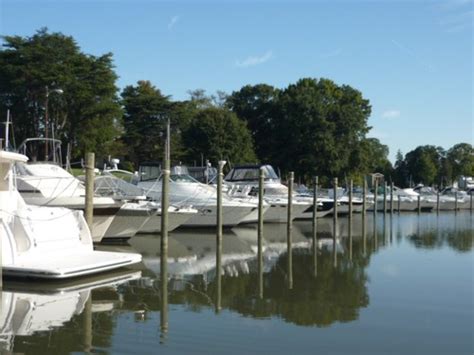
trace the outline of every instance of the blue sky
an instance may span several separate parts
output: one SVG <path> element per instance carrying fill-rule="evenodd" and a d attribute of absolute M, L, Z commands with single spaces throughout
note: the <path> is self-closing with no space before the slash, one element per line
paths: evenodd
<path fill-rule="evenodd" d="M 187 98 L 187 90 L 201 88 L 212 94 L 219 89 L 229 93 L 247 84 L 265 83 L 283 88 L 303 77 L 323 77 L 358 88 L 373 106 L 369 123 L 373 128 L 369 136 L 376 137 L 389 146 L 392 162 L 398 149 L 405 153 L 419 145 L 426 144 L 440 145 L 447 148 L 459 142 L 473 143 L 473 0 L 419 1 L 356 1 L 229 1 L 199 2 L 195 1 L 109 0 L 96 1 L 82 0 L 43 1 L 0 0 L 0 34 L 29 36 L 42 26 L 74 37 L 84 52 L 97 55 L 112 51 L 121 88 L 143 79 L 149 80 L 165 94 L 179 100 Z"/>

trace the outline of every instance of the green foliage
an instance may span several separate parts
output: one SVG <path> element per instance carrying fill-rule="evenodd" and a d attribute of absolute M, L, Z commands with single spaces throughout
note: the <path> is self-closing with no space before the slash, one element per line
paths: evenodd
<path fill-rule="evenodd" d="M 160 90 L 156 88 L 148 81 L 139 81 L 136 86 L 126 86 L 121 95 L 124 108 L 124 133 L 122 138 L 124 143 L 128 149 L 127 160 L 133 161 L 137 166 L 140 162 L 154 160 L 161 160 L 163 153 L 167 122 L 170 117 L 171 105 L 169 98 L 161 94 Z"/>
<path fill-rule="evenodd" d="M 95 151 L 97 155 L 105 155 L 119 133 L 122 113 L 117 99 L 115 82 L 117 77 L 113 69 L 112 54 L 108 53 L 98 57 L 82 53 L 73 38 L 59 33 L 50 33 L 44 27 L 31 37 L 11 36 L 3 37 L 5 49 L 0 50 L 0 112 L 3 118 L 7 109 L 11 110 L 14 124 L 16 140 L 18 143 L 27 138 L 45 136 L 47 128 L 49 138 L 53 135 L 67 143 L 71 143 L 77 156 L 82 156 L 86 150 Z M 46 106 L 48 110 L 48 127 L 45 127 Z M 58 93 L 58 89 L 63 90 L 62 94 Z"/>
<path fill-rule="evenodd" d="M 233 93 L 227 98 L 226 106 L 234 112 L 238 117 L 246 122 L 251 133 L 257 154 L 260 160 L 264 162 L 271 161 L 273 154 L 274 147 L 279 143 L 275 141 L 273 133 L 275 130 L 276 102 L 280 91 L 269 85 L 263 84 L 253 86 L 248 85 Z"/>
<path fill-rule="evenodd" d="M 474 149 L 472 145 L 467 143 L 459 143 L 450 148 L 447 153 L 447 159 L 452 168 L 452 174 L 454 178 L 458 177 L 462 175 L 467 176 L 474 176 Z"/>
<path fill-rule="evenodd" d="M 223 108 L 211 107 L 198 111 L 186 131 L 183 132 L 183 139 L 184 143 L 188 149 L 188 157 L 190 161 L 199 159 L 202 153 L 206 159 L 215 162 L 222 159 L 228 160 L 232 163 L 255 162 L 256 158 L 254 151 L 250 134 L 244 123 L 238 119 L 236 115 Z"/>

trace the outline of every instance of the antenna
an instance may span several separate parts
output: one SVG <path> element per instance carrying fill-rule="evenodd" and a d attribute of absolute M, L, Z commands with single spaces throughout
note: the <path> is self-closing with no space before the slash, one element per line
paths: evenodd
<path fill-rule="evenodd" d="M 10 111 L 8 108 L 7 113 L 7 118 L 5 132 L 5 150 L 8 150 L 9 144 L 9 134 L 10 116 Z"/>

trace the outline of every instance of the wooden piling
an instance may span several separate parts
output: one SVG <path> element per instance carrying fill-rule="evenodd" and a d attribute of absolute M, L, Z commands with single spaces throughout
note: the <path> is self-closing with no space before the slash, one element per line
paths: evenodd
<path fill-rule="evenodd" d="M 419 194 L 417 197 L 417 209 L 418 215 L 421 211 L 421 197 Z"/>
<path fill-rule="evenodd" d="M 459 210 L 458 209 L 458 193 L 459 192 L 455 191 L 455 211 Z"/>
<path fill-rule="evenodd" d="M 333 195 L 334 210 L 333 217 L 333 257 L 334 267 L 337 267 L 337 252 L 336 248 L 337 236 L 337 222 L 338 214 L 337 197 L 338 181 L 338 177 L 334 178 L 333 187 L 334 194 Z"/>
<path fill-rule="evenodd" d="M 378 200 L 377 202 L 378 194 L 378 181 L 376 178 L 375 182 L 374 193 L 374 217 L 377 213 L 378 207 Z"/>
<path fill-rule="evenodd" d="M 92 293 L 89 293 L 89 296 L 87 300 L 84 305 L 83 316 L 83 341 L 84 353 L 90 354 L 92 349 L 93 330 L 92 323 Z"/>
<path fill-rule="evenodd" d="M 394 194 L 393 196 L 394 184 L 392 180 L 390 187 L 390 214 L 393 215 L 393 200 Z"/>
<path fill-rule="evenodd" d="M 366 201 L 367 197 L 367 182 L 365 177 L 364 175 L 363 184 L 363 204 L 362 215 L 362 219 L 365 220 L 367 209 Z"/>
<path fill-rule="evenodd" d="M 400 214 L 401 206 L 401 197 L 399 194 L 397 197 L 397 201 L 398 209 L 397 207 L 398 211 L 398 214 Z"/>
<path fill-rule="evenodd" d="M 437 206 L 436 208 L 438 214 L 440 210 L 440 194 L 438 190 L 437 192 Z"/>
<path fill-rule="evenodd" d="M 287 218 L 287 249 L 288 263 L 287 267 L 288 271 L 288 288 L 291 289 L 293 288 L 293 284 L 292 261 L 292 204 L 293 190 L 294 176 L 294 172 L 290 172 L 288 182 L 288 195 Z"/>
<path fill-rule="evenodd" d="M 353 209 L 353 180 L 351 179 L 349 183 L 349 216 L 349 221 L 353 220 L 352 219 Z"/>
<path fill-rule="evenodd" d="M 92 235 L 93 221 L 93 209 L 94 187 L 94 180 L 95 158 L 95 153 L 87 153 L 86 155 L 85 174 L 86 172 L 85 181 L 85 218 L 90 230 Z"/>
<path fill-rule="evenodd" d="M 312 236 L 313 258 L 313 274 L 315 278 L 317 275 L 317 242 L 318 244 L 317 235 L 317 218 L 318 196 L 318 177 L 317 175 L 314 179 L 313 188 L 313 204 L 312 227 Z"/>
<path fill-rule="evenodd" d="M 170 166 L 168 146 L 167 141 L 165 145 L 163 160 L 162 179 L 161 213 L 161 228 L 160 251 L 160 277 L 161 301 L 160 322 L 161 336 L 162 340 L 165 338 L 168 330 L 168 277 L 167 270 L 168 248 L 168 227 L 169 191 Z"/>
<path fill-rule="evenodd" d="M 263 207 L 264 199 L 263 201 L 264 191 L 264 169 L 262 166 L 259 171 L 259 176 L 258 199 L 258 227 L 257 231 L 258 247 L 258 264 L 259 286 L 259 298 L 262 299 L 263 297 L 263 256 L 262 252 L 263 230 Z"/>
<path fill-rule="evenodd" d="M 470 211 L 472 214 L 473 210 L 473 196 L 474 192 L 472 189 L 470 192 Z"/>
<path fill-rule="evenodd" d="M 219 161 L 218 165 L 217 188 L 217 218 L 216 247 L 216 285 L 217 289 L 216 296 L 216 311 L 219 312 L 221 308 L 221 286 L 222 256 L 222 195 L 223 173 L 223 167 L 225 163 L 224 161 Z"/>
<path fill-rule="evenodd" d="M 387 211 L 387 183 L 388 182 L 384 181 L 383 199 L 383 211 L 385 215 Z"/>

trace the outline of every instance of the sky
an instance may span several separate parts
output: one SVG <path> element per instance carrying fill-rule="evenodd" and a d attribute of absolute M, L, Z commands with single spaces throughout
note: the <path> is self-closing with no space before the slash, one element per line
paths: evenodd
<path fill-rule="evenodd" d="M 304 77 L 325 78 L 357 88 L 370 102 L 373 109 L 368 123 L 372 128 L 368 136 L 377 138 L 390 149 L 389 157 L 393 162 L 398 149 L 404 154 L 420 145 L 431 144 L 447 149 L 457 143 L 474 141 L 473 118 L 473 34 L 474 0 L 447 0 L 443 1 L 399 0 L 268 1 L 228 0 L 215 1 L 89 0 L 54 0 L 46 1 L 0 0 L 0 35 L 30 36 L 42 27 L 74 37 L 83 52 L 96 55 L 112 52 L 116 71 L 119 76 L 117 84 L 121 89 L 140 80 L 149 80 L 166 95 L 176 100 L 187 99 L 189 90 L 204 89 L 209 95 L 221 90 L 230 93 L 248 84 L 266 83 L 282 89 Z"/>

